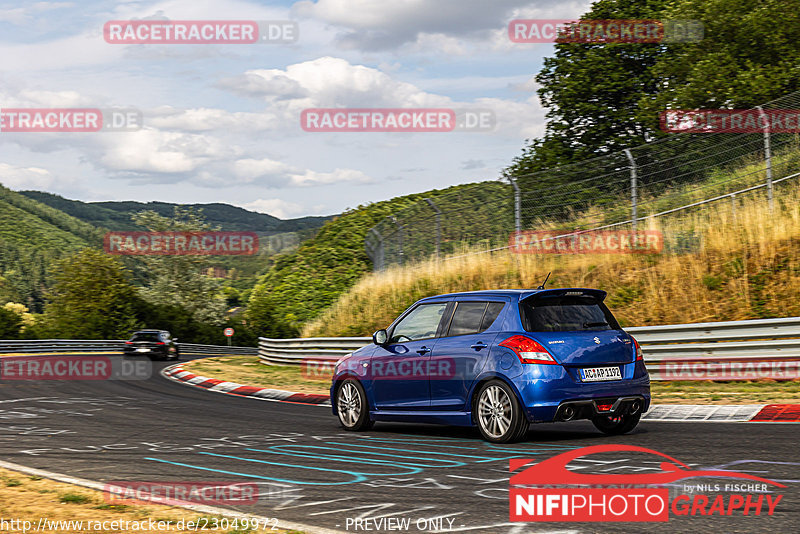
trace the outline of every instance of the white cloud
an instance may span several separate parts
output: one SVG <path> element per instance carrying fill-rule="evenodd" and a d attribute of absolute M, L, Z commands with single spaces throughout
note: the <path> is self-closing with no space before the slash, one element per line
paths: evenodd
<path fill-rule="evenodd" d="M 350 169 L 342 169 L 338 168 L 329 173 L 317 172 L 308 170 L 301 174 L 295 174 L 291 176 L 291 184 L 297 186 L 308 186 L 334 184 L 346 182 L 363 184 L 373 182 L 374 180 L 361 171 Z"/>
<path fill-rule="evenodd" d="M 37 16 L 44 12 L 75 6 L 70 2 L 45 2 L 41 1 L 23 7 L 7 8 L 0 8 L 0 21 L 7 22 L 17 25 L 21 25 L 31 21 Z"/>
<path fill-rule="evenodd" d="M 253 182 L 257 180 L 282 178 L 287 176 L 291 172 L 297 171 L 284 163 L 265 158 L 263 159 L 253 159 L 249 158 L 237 160 L 233 166 L 234 174 L 241 180 L 245 182 Z"/>
<path fill-rule="evenodd" d="M 411 49 L 419 52 L 434 50 L 438 53 L 460 55 L 464 53 L 464 39 L 480 42 L 494 39 L 498 32 L 504 32 L 508 22 L 516 18 L 556 18 L 577 16 L 587 9 L 592 0 L 571 0 L 557 3 L 550 0 L 397 0 L 390 2 L 367 0 L 304 0 L 293 5 L 293 12 L 299 16 L 323 21 L 343 29 L 337 38 L 340 46 L 367 51 L 377 51 L 395 49 L 408 44 L 416 45 Z M 426 49 L 426 45 L 440 45 Z"/>
<path fill-rule="evenodd" d="M 223 80 L 220 85 L 239 94 L 263 98 L 275 107 L 282 108 L 287 111 L 296 112 L 308 107 L 431 107 L 448 104 L 450 99 L 423 91 L 413 84 L 397 80 L 377 69 L 361 65 L 353 65 L 343 58 L 323 57 L 313 60 L 290 65 L 285 69 L 251 70 L 239 76 Z"/>
<path fill-rule="evenodd" d="M 155 128 L 188 132 L 196 132 L 229 131 L 236 130 L 246 132 L 253 132 L 275 128 L 279 125 L 278 118 L 275 114 L 267 112 L 259 113 L 233 112 L 216 108 L 203 108 L 181 109 L 170 106 L 163 106 L 158 108 L 145 111 L 147 125 Z"/>
<path fill-rule="evenodd" d="M 305 212 L 303 207 L 295 203 L 286 201 L 276 198 L 269 199 L 258 199 L 247 203 L 241 204 L 241 207 L 254 211 L 271 215 L 283 219 Z"/>
<path fill-rule="evenodd" d="M 231 149 L 221 140 L 210 136 L 187 134 L 156 130 L 148 128 L 133 132 L 104 133 L 97 136 L 102 142 L 104 150 L 99 161 L 108 170 L 144 173 L 164 173 L 171 174 L 192 172 L 197 169 L 202 163 L 220 158 L 231 154 Z"/>
<path fill-rule="evenodd" d="M 0 183 L 11 189 L 46 189 L 52 187 L 55 181 L 54 177 L 51 172 L 45 169 L 37 167 L 17 167 L 4 163 L 0 163 Z"/>

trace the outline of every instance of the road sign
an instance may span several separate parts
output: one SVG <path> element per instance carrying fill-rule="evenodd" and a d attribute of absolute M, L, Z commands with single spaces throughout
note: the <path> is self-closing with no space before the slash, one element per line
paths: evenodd
<path fill-rule="evenodd" d="M 226 337 L 230 337 L 234 335 L 234 329 L 229 327 L 224 329 L 224 334 Z"/>

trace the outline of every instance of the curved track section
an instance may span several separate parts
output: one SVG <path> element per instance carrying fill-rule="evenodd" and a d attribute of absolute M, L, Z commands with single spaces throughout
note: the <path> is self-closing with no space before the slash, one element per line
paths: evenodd
<path fill-rule="evenodd" d="M 600 435 L 591 424 L 581 422 L 533 426 L 524 443 L 499 446 L 483 442 L 474 430 L 445 427 L 380 424 L 366 434 L 343 432 L 328 407 L 261 401 L 248 398 L 215 394 L 171 382 L 157 372 L 169 363 L 156 363 L 151 379 L 140 381 L 0 381 L 0 457 L 14 463 L 96 481 L 186 481 L 255 482 L 260 489 L 258 503 L 227 507 L 245 513 L 291 521 L 327 529 L 354 532 L 478 532 L 515 533 L 553 531 L 590 532 L 684 532 L 690 529 L 729 531 L 793 531 L 800 522 L 800 453 L 796 424 L 643 422 L 633 434 L 613 438 Z M 788 486 L 775 516 L 672 517 L 669 523 L 509 524 L 508 485 L 510 459 L 544 459 L 574 448 L 608 443 L 622 443 L 655 449 L 697 468 L 729 468 L 784 482 Z M 597 473 L 644 472 L 660 468 L 651 458 L 625 455 L 584 462 L 576 467 Z M 671 490 L 683 491 L 680 483 Z"/>

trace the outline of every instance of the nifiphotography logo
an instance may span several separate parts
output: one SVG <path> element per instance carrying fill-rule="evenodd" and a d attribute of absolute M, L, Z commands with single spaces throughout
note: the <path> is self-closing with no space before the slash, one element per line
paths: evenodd
<path fill-rule="evenodd" d="M 611 444 L 586 447 L 563 453 L 535 464 L 513 475 L 510 480 L 510 522 L 668 522 L 671 514 L 675 516 L 772 516 L 783 496 L 768 492 L 768 486 L 786 488 L 783 484 L 746 473 L 724 470 L 693 470 L 687 465 L 667 455 L 654 450 L 636 446 Z M 588 474 L 570 470 L 566 467 L 571 461 L 593 454 L 611 452 L 635 452 L 652 454 L 667 460 L 660 463 L 661 473 L 608 474 Z M 680 494 L 671 499 L 667 486 L 681 480 L 700 477 L 735 479 L 726 483 L 685 486 Z M 510 459 L 510 472 L 536 461 L 528 459 Z M 697 491 L 725 491 L 714 496 L 701 494 Z"/>

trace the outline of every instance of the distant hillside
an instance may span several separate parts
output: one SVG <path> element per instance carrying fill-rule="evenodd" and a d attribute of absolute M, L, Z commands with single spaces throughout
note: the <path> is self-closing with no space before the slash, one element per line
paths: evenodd
<path fill-rule="evenodd" d="M 372 264 L 365 251 L 364 240 L 368 230 L 386 217 L 418 203 L 424 198 L 436 200 L 440 197 L 451 199 L 458 198 L 463 208 L 491 203 L 495 198 L 475 194 L 474 183 L 404 196 L 355 208 L 326 223 L 314 237 L 301 244 L 296 251 L 276 256 L 273 264 L 253 290 L 248 307 L 248 321 L 262 336 L 296 336 L 302 324 L 315 318 L 372 269 Z M 494 196 L 504 194 L 503 185 L 494 183 L 492 188 Z M 464 225 L 484 223 L 464 219 Z"/>
<path fill-rule="evenodd" d="M 61 211 L 15 192 L 0 185 L 0 304 L 10 300 L 21 302 L 36 311 L 40 311 L 44 296 L 47 266 L 54 260 L 88 246 L 99 246 L 102 241 L 102 233 L 93 226 Z"/>
<path fill-rule="evenodd" d="M 20 191 L 22 195 L 55 208 L 92 225 L 114 230 L 133 230 L 142 229 L 131 223 L 131 215 L 144 210 L 152 210 L 164 216 L 172 216 L 175 206 L 190 207 L 201 209 L 208 223 L 227 231 L 252 231 L 262 234 L 272 234 L 301 231 L 318 228 L 331 217 L 307 217 L 283 220 L 268 214 L 254 212 L 224 203 L 200 204 L 179 204 L 163 202 L 151 202 L 145 203 L 132 201 L 88 202 L 72 200 L 50 193 L 38 191 Z"/>

